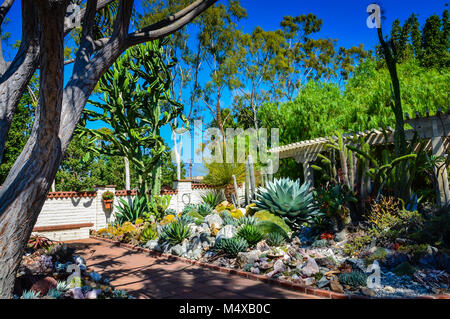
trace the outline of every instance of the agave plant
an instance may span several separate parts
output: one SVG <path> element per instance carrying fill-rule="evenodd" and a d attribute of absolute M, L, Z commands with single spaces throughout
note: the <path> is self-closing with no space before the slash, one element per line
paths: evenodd
<path fill-rule="evenodd" d="M 205 203 L 201 203 L 197 205 L 197 211 L 200 215 L 204 217 L 212 213 L 213 211 L 213 209 L 209 204 Z"/>
<path fill-rule="evenodd" d="M 284 244 L 285 242 L 285 238 L 282 233 L 276 232 L 272 232 L 274 233 L 269 233 L 269 234 L 267 238 L 267 244 L 270 246 L 280 246 Z"/>
<path fill-rule="evenodd" d="M 248 244 L 246 240 L 240 237 L 232 237 L 234 238 L 225 239 L 221 239 L 216 242 L 214 249 L 218 251 L 222 251 L 228 256 L 232 258 L 235 258 L 239 252 L 245 252 L 248 248 Z"/>
<path fill-rule="evenodd" d="M 190 234 L 190 229 L 184 221 L 178 220 L 175 221 L 165 226 L 162 230 L 162 237 L 170 243 L 175 245 L 180 243 L 185 239 L 189 238 Z"/>
<path fill-rule="evenodd" d="M 281 179 L 277 179 L 272 182 L 268 182 L 265 187 L 259 187 L 255 195 L 256 199 L 253 202 L 255 203 L 258 210 L 267 210 L 281 217 L 293 228 L 298 229 L 301 223 L 306 222 L 310 222 L 312 218 L 320 213 L 315 203 L 313 194 L 310 190 L 310 183 L 305 183 L 300 186 L 299 180 L 293 181 L 287 178 L 283 178 Z"/>
<path fill-rule="evenodd" d="M 186 205 L 185 206 L 182 212 L 182 215 L 187 214 L 191 212 L 196 212 L 197 210 L 197 206 L 194 204 L 190 204 L 190 203 Z"/>
<path fill-rule="evenodd" d="M 255 217 L 251 216 L 246 216 L 248 217 L 243 217 L 239 219 L 238 220 L 238 224 L 241 225 L 256 225 L 259 221 Z"/>
<path fill-rule="evenodd" d="M 36 292 L 32 290 L 27 290 L 23 292 L 21 299 L 38 299 L 40 295 L 40 292 Z"/>
<path fill-rule="evenodd" d="M 216 207 L 222 200 L 222 195 L 220 191 L 216 190 L 212 191 L 211 191 L 203 195 L 201 195 L 201 200 L 202 198 L 203 203 L 208 204 L 212 207 Z"/>
<path fill-rule="evenodd" d="M 130 221 L 128 222 L 135 223 L 136 219 L 145 217 L 149 210 L 148 201 L 147 196 L 135 196 L 131 202 L 128 202 L 123 199 L 119 199 L 119 206 L 116 206 L 118 210 L 116 214 L 116 220 L 120 225 L 124 222 Z"/>

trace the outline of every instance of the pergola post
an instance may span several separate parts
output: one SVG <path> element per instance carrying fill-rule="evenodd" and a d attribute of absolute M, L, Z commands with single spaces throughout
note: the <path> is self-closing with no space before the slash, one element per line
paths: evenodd
<path fill-rule="evenodd" d="M 442 168 L 434 167 L 434 173 L 437 179 L 436 192 L 437 199 L 437 203 L 439 207 L 443 207 L 450 202 L 450 194 L 447 169 L 446 164 Z M 431 138 L 432 148 L 432 154 L 438 156 L 438 157 L 446 155 L 444 144 L 444 138 L 440 137 L 438 126 L 436 122 L 437 121 L 433 121 L 433 135 L 438 135 Z"/>
<path fill-rule="evenodd" d="M 314 180 L 313 169 L 311 165 L 311 162 L 307 161 L 303 162 L 304 181 L 310 183 L 311 187 L 315 186 L 314 185 Z"/>

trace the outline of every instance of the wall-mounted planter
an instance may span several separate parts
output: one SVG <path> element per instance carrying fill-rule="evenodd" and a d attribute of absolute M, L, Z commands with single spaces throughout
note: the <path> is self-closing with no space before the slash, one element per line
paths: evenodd
<path fill-rule="evenodd" d="M 104 206 L 105 209 L 108 210 L 112 209 L 113 200 L 103 200 Z"/>

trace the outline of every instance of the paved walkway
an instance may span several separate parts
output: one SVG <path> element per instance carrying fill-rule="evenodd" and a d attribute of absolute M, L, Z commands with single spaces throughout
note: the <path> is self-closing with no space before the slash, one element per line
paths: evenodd
<path fill-rule="evenodd" d="M 93 239 L 88 239 L 67 243 L 77 249 L 77 253 L 84 257 L 89 268 L 99 272 L 111 280 L 111 284 L 117 289 L 122 289 L 127 291 L 136 298 L 179 299 L 208 299 L 212 298 L 223 299 L 265 298 L 286 299 L 318 299 L 318 297 L 305 294 L 264 283 L 221 272 L 208 269 L 178 261 L 170 261 L 162 257 L 153 257 L 141 252 L 132 251 L 113 244 Z"/>

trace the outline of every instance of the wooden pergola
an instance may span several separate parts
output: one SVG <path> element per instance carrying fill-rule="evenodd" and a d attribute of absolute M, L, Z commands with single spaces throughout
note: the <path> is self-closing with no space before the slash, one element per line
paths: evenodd
<path fill-rule="evenodd" d="M 448 156 L 448 151 L 450 147 L 450 108 L 444 113 L 439 109 L 434 116 L 430 116 L 428 110 L 423 116 L 416 111 L 414 119 L 407 113 L 405 113 L 405 123 L 410 124 L 413 129 L 405 131 L 406 138 L 409 142 L 413 139 L 416 132 L 419 140 L 428 140 L 424 150 L 431 151 L 433 155 L 442 156 Z M 294 158 L 297 163 L 302 163 L 303 167 L 305 180 L 313 183 L 314 179 L 311 165 L 317 158 L 318 154 L 325 151 L 325 145 L 330 142 L 329 137 L 322 137 L 314 139 L 303 141 L 274 148 L 268 151 L 272 153 L 278 153 L 279 159 L 288 158 Z M 368 145 L 376 145 L 394 143 L 394 136 L 395 130 L 389 126 L 387 129 L 379 129 L 365 130 L 364 132 L 348 133 L 342 135 L 344 141 L 353 141 L 357 138 L 363 137 Z M 450 203 L 450 195 L 447 171 L 446 166 L 440 170 L 435 172 L 438 176 L 437 188 L 439 205 L 442 206 L 446 203 Z M 333 136 L 333 140 L 337 140 L 337 136 Z"/>

